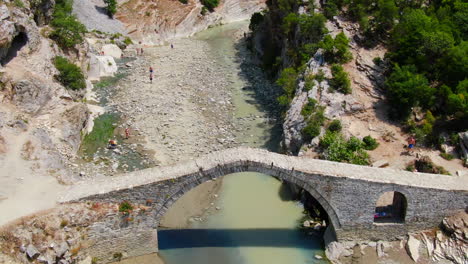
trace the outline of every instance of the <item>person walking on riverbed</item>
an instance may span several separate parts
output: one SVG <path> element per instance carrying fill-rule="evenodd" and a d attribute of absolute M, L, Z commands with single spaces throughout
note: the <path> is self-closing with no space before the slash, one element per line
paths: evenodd
<path fill-rule="evenodd" d="M 152 67 L 150 65 L 149 69 L 150 75 L 150 83 L 152 83 L 153 77 L 153 73 L 154 71 Z"/>

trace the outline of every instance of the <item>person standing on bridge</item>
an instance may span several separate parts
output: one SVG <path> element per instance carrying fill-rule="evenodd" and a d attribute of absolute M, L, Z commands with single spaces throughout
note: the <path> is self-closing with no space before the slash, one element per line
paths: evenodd
<path fill-rule="evenodd" d="M 412 152 L 414 147 L 416 143 L 416 141 L 414 137 L 412 135 L 408 140 L 408 151 L 411 152 Z"/>

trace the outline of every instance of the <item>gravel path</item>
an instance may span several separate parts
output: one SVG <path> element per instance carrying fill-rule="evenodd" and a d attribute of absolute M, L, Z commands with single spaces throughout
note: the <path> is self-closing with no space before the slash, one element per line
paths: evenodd
<path fill-rule="evenodd" d="M 112 33 L 116 33 L 127 34 L 124 26 L 119 20 L 115 19 L 110 19 L 106 13 L 105 9 L 105 5 L 103 0 L 77 0 L 73 2 L 73 14 L 75 14 L 80 22 L 84 24 L 89 30 L 98 30 L 104 32 Z"/>

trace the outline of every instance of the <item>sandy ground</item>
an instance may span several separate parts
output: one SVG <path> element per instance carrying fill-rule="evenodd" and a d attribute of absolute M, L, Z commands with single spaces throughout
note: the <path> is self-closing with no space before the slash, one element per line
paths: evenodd
<path fill-rule="evenodd" d="M 15 128 L 4 129 L 2 135 L 5 139 L 5 149 L 8 151 L 3 155 L 0 154 L 0 213 L 0 226 L 5 224 L 10 221 L 22 216 L 28 215 L 37 211 L 49 208 L 55 206 L 58 194 L 60 191 L 64 190 L 65 186 L 59 184 L 55 178 L 50 176 L 39 170 L 34 170 L 35 164 L 33 161 L 27 161 L 24 157 L 25 153 L 24 148 L 29 139 L 29 131 Z"/>

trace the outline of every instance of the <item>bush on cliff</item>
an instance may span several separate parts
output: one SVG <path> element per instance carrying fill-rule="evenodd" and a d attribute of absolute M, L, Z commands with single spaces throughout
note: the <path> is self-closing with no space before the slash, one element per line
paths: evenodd
<path fill-rule="evenodd" d="M 293 68 L 286 68 L 281 72 L 280 76 L 277 80 L 276 83 L 283 88 L 283 95 L 281 95 L 278 99 L 279 104 L 283 106 L 287 106 L 291 102 L 293 98 L 295 93 L 298 74 L 298 72 Z"/>
<path fill-rule="evenodd" d="M 319 44 L 320 48 L 324 49 L 325 57 L 327 61 L 331 62 L 340 63 L 344 63 L 348 62 L 352 59 L 352 55 L 349 49 L 349 40 L 343 32 L 341 32 L 333 39 L 330 35 L 326 35 L 323 39 Z"/>
<path fill-rule="evenodd" d="M 219 0 L 201 0 L 201 2 L 204 6 L 205 7 L 211 12 L 215 10 L 213 9 L 216 8 L 219 4 Z"/>
<path fill-rule="evenodd" d="M 113 17 L 117 11 L 117 4 L 116 0 L 104 0 L 104 2 L 106 5 L 107 12 L 109 17 L 112 18 L 114 18 Z"/>
<path fill-rule="evenodd" d="M 315 99 L 309 98 L 307 103 L 303 107 L 301 111 L 301 115 L 305 118 L 306 126 L 302 129 L 302 133 L 304 140 L 308 141 L 314 138 L 320 134 L 320 129 L 323 124 L 325 120 L 324 111 L 324 107 L 317 104 L 317 102 Z"/>
<path fill-rule="evenodd" d="M 58 81 L 64 85 L 67 89 L 78 90 L 82 89 L 86 87 L 85 78 L 80 68 L 74 64 L 69 62 L 66 58 L 60 56 L 56 56 L 54 60 L 55 66 L 59 72 L 59 73 L 56 77 Z"/>
<path fill-rule="evenodd" d="M 335 90 L 339 91 L 345 94 L 350 94 L 351 92 L 351 83 L 347 74 L 342 66 L 338 64 L 334 64 L 331 68 L 332 74 L 332 79 L 329 80 L 330 87 Z"/>
<path fill-rule="evenodd" d="M 63 48 L 71 48 L 78 44 L 83 43 L 83 34 L 87 32 L 86 27 L 78 21 L 74 15 L 72 15 L 72 0 L 57 0 L 51 24 L 54 29 L 49 36 L 58 43 L 57 44 Z"/>

